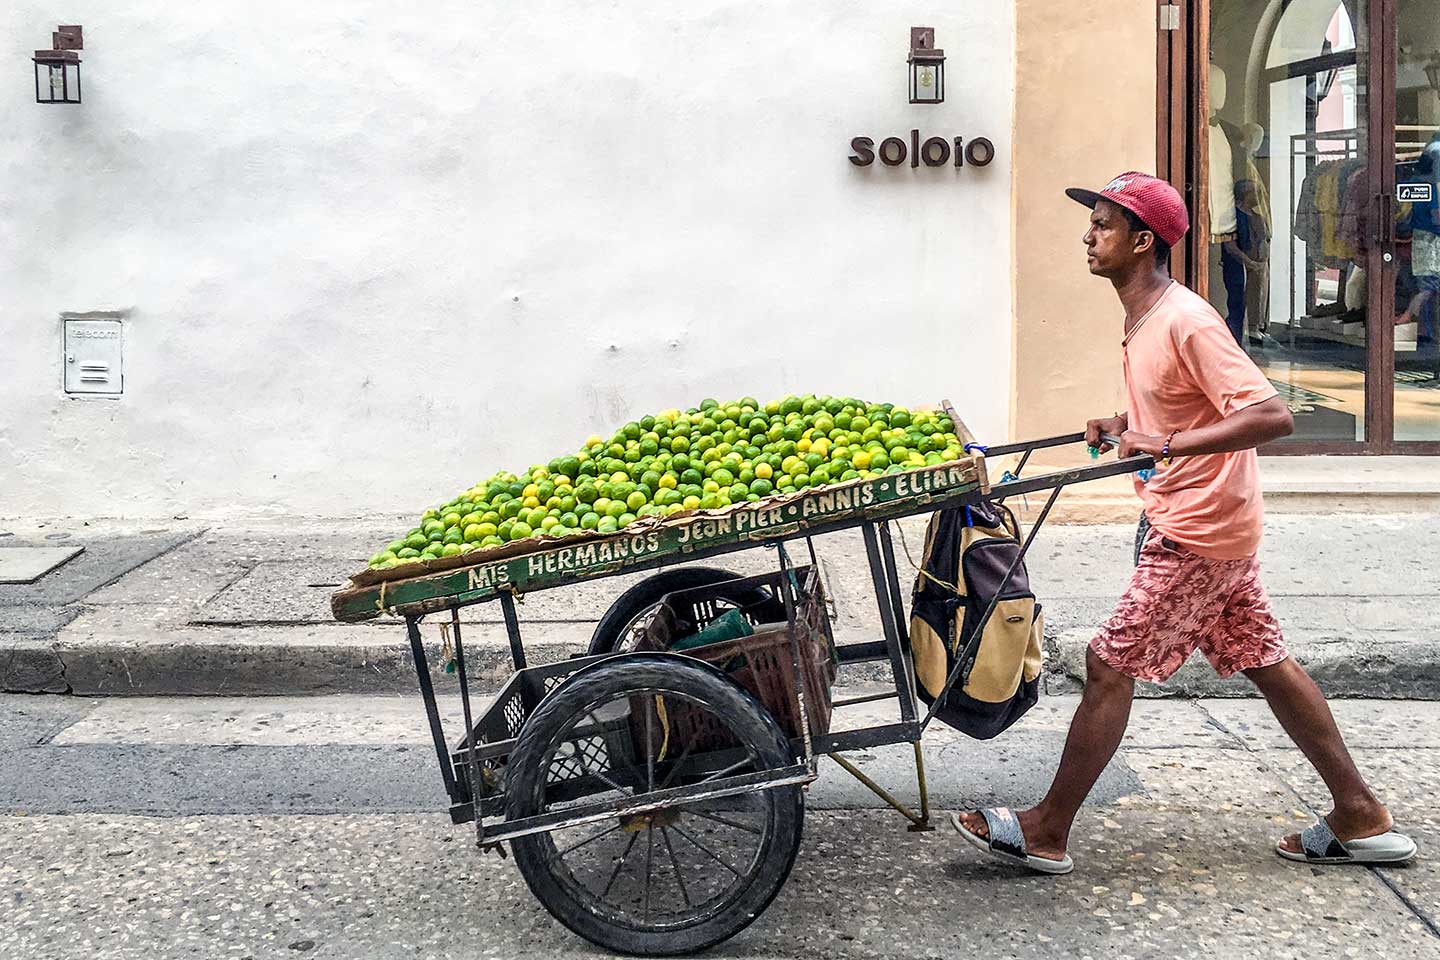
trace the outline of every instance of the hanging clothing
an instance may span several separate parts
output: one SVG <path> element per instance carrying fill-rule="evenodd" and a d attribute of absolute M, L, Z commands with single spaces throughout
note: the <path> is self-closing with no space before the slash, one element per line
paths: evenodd
<path fill-rule="evenodd" d="M 1363 222 L 1363 212 L 1366 201 L 1363 186 L 1364 162 L 1356 159 L 1327 161 L 1317 164 L 1303 182 L 1297 204 L 1293 234 L 1306 243 L 1308 255 L 1319 264 L 1327 267 L 1342 268 L 1358 257 L 1362 246 L 1356 226 L 1357 220 Z"/>
<path fill-rule="evenodd" d="M 1365 232 L 1368 227 L 1368 204 L 1364 189 L 1365 171 L 1363 167 L 1350 174 L 1346 181 L 1346 187 L 1341 206 L 1340 224 L 1341 240 L 1352 259 L 1358 258 L 1359 254 L 1368 244 Z"/>

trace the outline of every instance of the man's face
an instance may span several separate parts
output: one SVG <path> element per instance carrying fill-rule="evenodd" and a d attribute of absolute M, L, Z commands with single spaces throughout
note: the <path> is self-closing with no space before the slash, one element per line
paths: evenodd
<path fill-rule="evenodd" d="M 1110 201 L 1102 199 L 1097 201 L 1090 218 L 1090 226 L 1083 238 L 1087 251 L 1087 260 L 1090 271 L 1093 275 L 1109 278 L 1124 275 L 1138 256 L 1149 256 L 1150 234 L 1146 231 L 1136 232 L 1132 231 L 1121 207 Z M 1143 244 L 1144 250 L 1136 249 Z"/>

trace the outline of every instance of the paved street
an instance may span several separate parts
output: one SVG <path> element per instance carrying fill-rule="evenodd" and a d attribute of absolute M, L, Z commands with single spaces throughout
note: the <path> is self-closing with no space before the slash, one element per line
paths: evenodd
<path fill-rule="evenodd" d="M 553 922 L 526 890 L 511 862 L 477 852 L 469 828 L 450 826 L 417 699 L 410 697 L 92 699 L 11 695 L 0 700 L 0 958 L 23 960 L 200 957 L 466 958 L 597 955 Z M 786 889 L 755 925 L 712 955 L 754 957 L 1387 957 L 1440 957 L 1440 869 L 1428 855 L 1439 847 L 1440 703 L 1349 699 L 1335 706 L 1360 762 L 1423 851 L 1418 864 L 1396 869 L 1312 868 L 1283 862 L 1270 851 L 1275 838 L 1324 808 L 1324 789 L 1255 700 L 1152 700 L 1138 703 L 1130 735 L 1071 839 L 1078 870 L 1064 879 L 1027 877 L 983 860 L 948 830 L 919 835 L 829 762 L 810 794 L 802 852 Z M 1021 724 L 994 742 L 978 743 L 934 727 L 926 740 L 933 803 L 942 811 L 982 803 L 1024 804 L 1042 792 L 1076 700 L 1048 696 Z M 903 747 L 854 755 L 865 770 L 904 797 L 913 797 L 913 774 Z M 839 727 L 885 719 L 884 704 L 844 710 Z"/>

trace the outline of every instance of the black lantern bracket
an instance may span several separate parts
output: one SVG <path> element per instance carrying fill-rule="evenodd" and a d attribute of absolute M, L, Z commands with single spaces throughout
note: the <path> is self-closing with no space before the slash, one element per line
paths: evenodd
<path fill-rule="evenodd" d="M 81 103 L 80 68 L 81 59 L 76 51 L 83 49 L 83 28 L 79 25 L 60 25 L 52 35 L 52 50 L 36 50 L 33 58 L 35 73 L 36 103 L 56 103 L 77 104 Z"/>
<path fill-rule="evenodd" d="M 912 27 L 910 31 L 910 51 L 907 60 L 909 67 L 909 102 L 913 104 L 936 104 L 944 102 L 944 78 L 945 58 L 943 50 L 935 48 L 935 30 L 931 27 Z"/>

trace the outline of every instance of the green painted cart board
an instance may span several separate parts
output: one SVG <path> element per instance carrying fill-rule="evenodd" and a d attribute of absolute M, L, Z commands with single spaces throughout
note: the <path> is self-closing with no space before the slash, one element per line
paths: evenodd
<path fill-rule="evenodd" d="M 810 489 L 798 494 L 714 510 L 687 512 L 651 522 L 644 520 L 614 534 L 535 541 L 535 547 L 510 545 L 424 564 L 418 577 L 405 568 L 365 572 L 353 578 L 355 584 L 332 595 L 332 610 L 337 621 L 353 622 L 374 618 L 386 611 L 420 614 L 485 600 L 505 591 L 517 594 L 744 549 L 763 543 L 839 530 L 865 522 L 930 512 L 974 493 L 988 494 L 990 488 L 982 453 L 943 464 Z"/>

